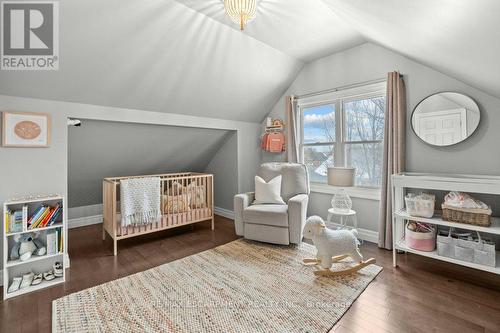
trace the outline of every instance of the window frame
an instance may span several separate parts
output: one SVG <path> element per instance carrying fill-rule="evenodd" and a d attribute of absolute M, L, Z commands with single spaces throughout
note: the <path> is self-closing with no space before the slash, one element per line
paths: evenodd
<path fill-rule="evenodd" d="M 299 113 L 300 125 L 300 140 L 299 149 L 301 160 L 303 160 L 305 147 L 334 145 L 334 165 L 341 167 L 346 165 L 346 144 L 353 144 L 380 143 L 384 140 L 345 141 L 346 119 L 344 104 L 353 101 L 377 97 L 386 97 L 386 80 L 381 82 L 364 85 L 353 88 L 325 93 L 303 98 L 297 99 L 297 108 Z M 335 109 L 335 142 L 304 143 L 304 109 L 324 105 L 334 105 Z M 355 186 L 357 189 L 378 190 L 381 187 Z M 324 188 L 326 186 L 333 187 L 323 183 L 313 182 L 313 187 Z"/>

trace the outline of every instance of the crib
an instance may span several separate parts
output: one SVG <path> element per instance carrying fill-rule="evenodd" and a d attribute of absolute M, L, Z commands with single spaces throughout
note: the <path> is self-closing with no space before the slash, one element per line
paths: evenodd
<path fill-rule="evenodd" d="M 213 174 L 188 172 L 179 173 L 125 177 L 111 177 L 103 179 L 103 241 L 108 233 L 113 240 L 113 254 L 117 256 L 117 241 L 129 238 L 204 221 L 211 220 L 211 227 L 214 231 Z M 160 177 L 161 210 L 162 216 L 158 221 L 144 225 L 130 225 L 124 228 L 121 224 L 120 203 L 120 180 L 140 177 Z"/>

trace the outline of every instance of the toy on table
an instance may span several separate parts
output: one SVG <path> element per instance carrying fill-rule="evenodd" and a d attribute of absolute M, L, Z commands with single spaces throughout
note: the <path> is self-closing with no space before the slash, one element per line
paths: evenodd
<path fill-rule="evenodd" d="M 359 243 L 357 239 L 357 231 L 354 229 L 348 230 L 344 229 L 338 230 L 332 230 L 327 228 L 322 218 L 318 216 L 312 216 L 307 219 L 304 229 L 304 237 L 312 240 L 317 250 L 317 258 L 305 259 L 302 261 L 306 264 L 319 264 L 324 269 L 313 272 L 315 275 L 326 276 L 333 276 L 344 275 L 353 273 L 377 261 L 373 258 L 363 261 L 363 257 L 358 248 Z M 357 263 L 355 266 L 342 270 L 335 271 L 331 269 L 332 264 L 341 260 L 350 256 Z"/>

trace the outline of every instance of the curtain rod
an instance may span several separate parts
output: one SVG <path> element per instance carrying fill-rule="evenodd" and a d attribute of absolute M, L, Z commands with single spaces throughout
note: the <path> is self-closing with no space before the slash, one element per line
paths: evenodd
<path fill-rule="evenodd" d="M 376 79 L 349 85 L 341 86 L 336 88 L 319 91 L 317 92 L 309 93 L 301 95 L 294 96 L 294 99 L 298 99 L 315 96 L 320 95 L 327 93 L 335 92 L 348 89 L 366 85 L 369 84 L 381 83 L 387 80 L 386 78 L 379 78 L 381 79 Z"/>

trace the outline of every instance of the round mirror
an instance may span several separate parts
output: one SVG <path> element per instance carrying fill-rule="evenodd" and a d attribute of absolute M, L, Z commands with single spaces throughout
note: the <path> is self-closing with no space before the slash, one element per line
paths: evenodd
<path fill-rule="evenodd" d="M 480 122 L 480 113 L 478 105 L 474 100 L 467 96 L 459 93 L 451 92 L 442 92 L 430 96 L 421 101 L 414 109 L 411 119 L 413 129 L 417 136 L 424 141 L 429 144 L 437 146 L 449 146 L 463 141 L 473 134 Z"/>

